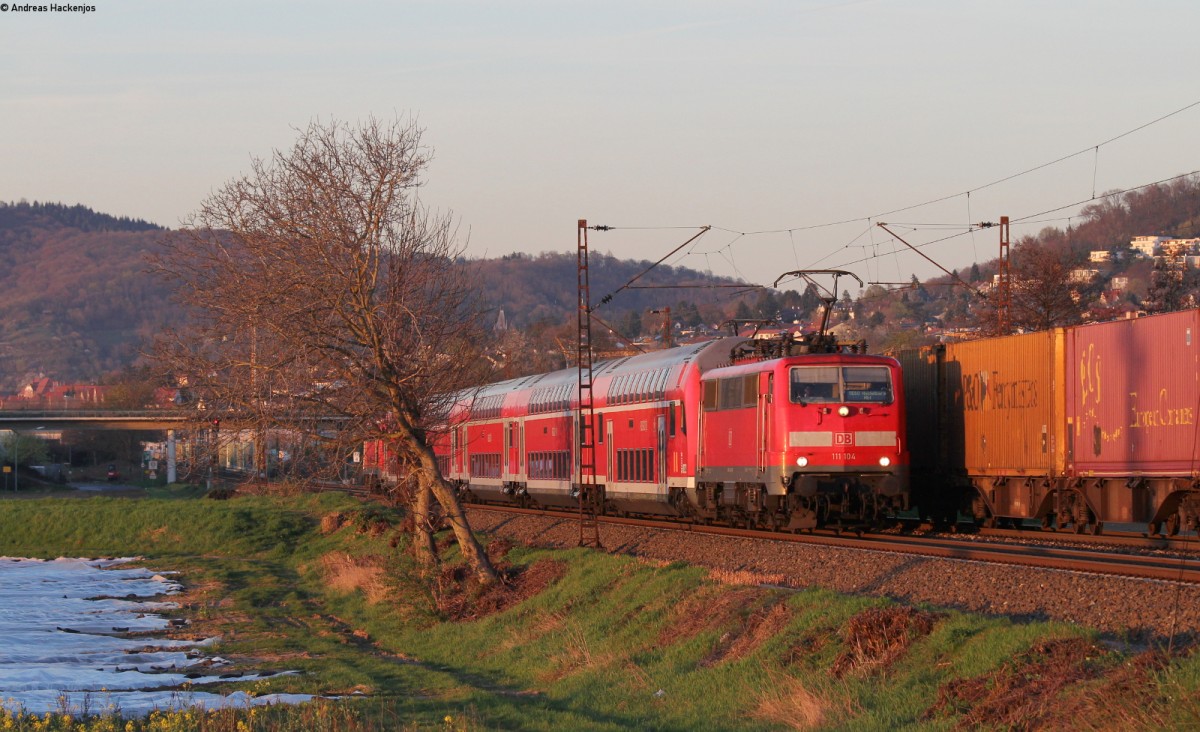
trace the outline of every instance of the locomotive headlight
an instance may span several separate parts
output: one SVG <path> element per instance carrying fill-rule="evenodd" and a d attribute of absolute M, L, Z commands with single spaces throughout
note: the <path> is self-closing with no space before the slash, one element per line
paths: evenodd
<path fill-rule="evenodd" d="M 847 406 L 841 406 L 838 410 L 839 416 L 844 417 L 848 417 L 851 413 L 851 409 Z"/>
<path fill-rule="evenodd" d="M 796 463 L 799 467 L 805 467 L 808 465 L 808 461 L 807 457 L 801 456 L 797 458 Z"/>
<path fill-rule="evenodd" d="M 884 467 L 888 467 L 891 463 L 891 458 L 884 456 L 879 458 L 879 462 L 880 466 Z"/>

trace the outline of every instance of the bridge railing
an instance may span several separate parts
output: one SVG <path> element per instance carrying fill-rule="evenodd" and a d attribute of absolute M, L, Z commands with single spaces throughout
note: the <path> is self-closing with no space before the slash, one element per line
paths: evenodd
<path fill-rule="evenodd" d="M 5 407 L 0 409 L 0 418 L 15 419 L 41 419 L 128 418 L 169 419 L 182 421 L 205 418 L 205 414 L 192 409 L 56 409 L 34 408 L 15 408 Z"/>

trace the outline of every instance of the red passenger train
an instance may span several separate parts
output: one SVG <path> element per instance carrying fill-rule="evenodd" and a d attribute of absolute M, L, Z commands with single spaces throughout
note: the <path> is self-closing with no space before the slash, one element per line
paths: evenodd
<path fill-rule="evenodd" d="M 867 526 L 908 507 L 908 459 L 902 377 L 896 360 L 856 352 L 825 337 L 796 338 L 788 334 L 772 339 L 728 338 L 597 363 L 593 368 L 595 471 L 601 512 L 673 516 L 697 521 L 791 530 L 827 525 Z M 563 507 L 577 506 L 579 471 L 577 370 L 569 369 L 491 384 L 463 396 L 451 410 L 449 424 L 434 442 L 444 476 L 456 484 L 469 500 Z"/>

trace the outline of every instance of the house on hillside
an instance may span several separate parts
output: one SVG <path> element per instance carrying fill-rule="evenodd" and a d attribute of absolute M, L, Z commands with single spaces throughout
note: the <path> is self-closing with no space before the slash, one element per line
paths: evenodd
<path fill-rule="evenodd" d="M 1152 257 L 1160 252 L 1162 244 L 1170 239 L 1169 237 L 1161 236 L 1136 236 L 1130 242 L 1130 248 L 1141 256 L 1146 257 Z"/>
<path fill-rule="evenodd" d="M 18 390 L 16 394 L 0 398 L 0 406 L 11 409 L 68 409 L 93 408 L 103 404 L 109 387 L 95 384 L 67 384 L 59 383 L 48 377 L 39 377 Z"/>

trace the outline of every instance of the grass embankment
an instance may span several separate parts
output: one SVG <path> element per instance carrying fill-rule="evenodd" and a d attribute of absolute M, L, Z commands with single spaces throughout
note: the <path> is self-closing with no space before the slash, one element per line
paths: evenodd
<path fill-rule="evenodd" d="M 206 501 L 184 490 L 143 499 L 0 501 L 0 553 L 16 556 L 141 555 L 155 569 L 178 570 L 187 589 L 181 613 L 193 620 L 189 635 L 222 635 L 219 653 L 249 668 L 302 671 L 256 683 L 254 693 L 294 692 L 365 697 L 282 709 L 158 716 L 133 722 L 130 729 L 387 729 L 414 728 L 620 729 L 952 728 L 1194 728 L 1200 725 L 1200 658 L 1111 651 L 1086 629 L 1050 622 L 1021 623 L 948 611 L 906 608 L 878 599 L 846 597 L 819 590 L 786 592 L 730 583 L 684 564 L 657 565 L 586 550 L 555 552 L 493 542 L 488 550 L 511 570 L 508 589 L 475 596 L 463 589 L 448 546 L 447 567 L 433 585 L 420 583 L 404 552 L 398 513 L 337 495 Z M 7 716 L 20 729 L 68 729 L 64 720 Z M 82 730 L 125 729 L 125 722 L 92 719 Z"/>

